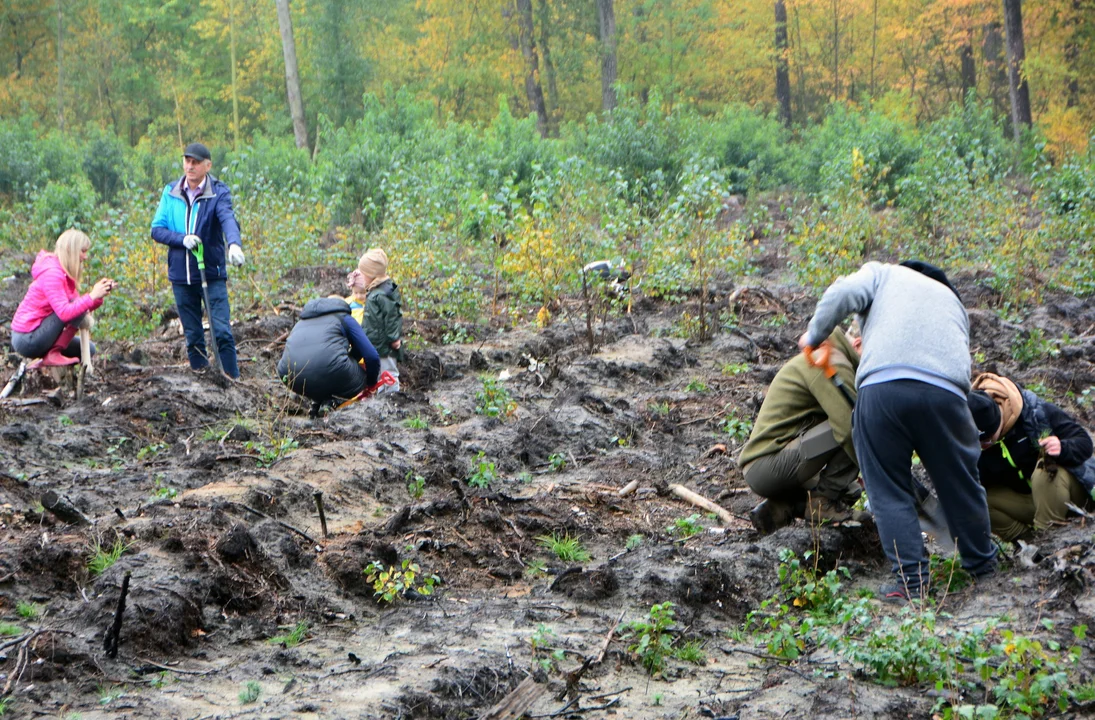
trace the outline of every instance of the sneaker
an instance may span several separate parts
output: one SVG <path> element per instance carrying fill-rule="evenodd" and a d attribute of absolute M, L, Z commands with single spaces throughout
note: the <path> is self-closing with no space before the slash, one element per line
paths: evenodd
<path fill-rule="evenodd" d="M 752 509 L 750 513 L 750 518 L 755 529 L 762 535 L 768 535 L 783 527 L 791 524 L 796 517 L 794 506 L 789 503 L 771 499 L 766 499 Z"/>
<path fill-rule="evenodd" d="M 902 604 L 914 601 L 918 601 L 922 599 L 920 588 L 907 588 L 903 583 L 897 582 L 889 582 L 880 586 L 878 593 L 878 599 L 884 603 L 893 604 Z"/>

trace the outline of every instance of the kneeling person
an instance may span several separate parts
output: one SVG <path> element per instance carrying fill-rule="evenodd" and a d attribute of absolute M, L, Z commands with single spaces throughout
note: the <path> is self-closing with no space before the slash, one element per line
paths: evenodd
<path fill-rule="evenodd" d="M 803 517 L 839 521 L 852 517 L 847 504 L 859 496 L 860 488 L 856 482 L 859 472 L 852 442 L 852 408 L 848 398 L 817 368 L 809 365 L 801 353 L 788 361 L 775 376 L 767 392 L 750 437 L 740 453 L 739 460 L 746 482 L 755 493 L 766 499 L 753 509 L 751 517 L 755 528 L 764 535 Z M 837 327 L 827 339 L 832 346 L 831 361 L 854 401 L 855 374 L 859 363 L 858 340 L 852 341 Z"/>
<path fill-rule="evenodd" d="M 317 412 L 320 405 L 352 399 L 367 387 L 374 385 L 380 373 L 380 357 L 361 327 L 352 317 L 350 307 L 344 300 L 336 298 L 313 299 L 305 305 L 300 318 L 287 339 L 285 351 L 277 367 L 278 375 L 292 391 L 314 401 L 313 412 Z"/>
<path fill-rule="evenodd" d="M 1078 422 L 1054 404 L 1044 400 L 1005 377 L 983 372 L 973 383 L 968 402 L 980 435 L 982 451 L 978 463 L 979 478 L 986 491 L 992 532 L 1005 541 L 1013 541 L 1030 533 L 1031 529 L 1041 530 L 1067 521 L 1067 502 L 1082 507 L 1092 504 L 1090 493 L 1095 484 L 1095 463 L 1092 439 Z"/>

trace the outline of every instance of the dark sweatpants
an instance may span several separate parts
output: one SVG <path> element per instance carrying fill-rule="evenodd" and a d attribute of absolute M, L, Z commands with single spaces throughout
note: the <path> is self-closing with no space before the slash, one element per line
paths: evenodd
<path fill-rule="evenodd" d="M 883 547 L 899 580 L 915 595 L 928 578 L 928 563 L 914 501 L 911 468 L 912 455 L 915 450 L 935 487 L 949 528 L 960 553 L 963 567 L 976 577 L 995 570 L 996 547 L 992 541 L 986 495 L 978 480 L 977 463 L 980 453 L 978 433 L 965 400 L 954 393 L 920 381 L 898 380 L 860 387 L 854 412 L 853 440 Z"/>

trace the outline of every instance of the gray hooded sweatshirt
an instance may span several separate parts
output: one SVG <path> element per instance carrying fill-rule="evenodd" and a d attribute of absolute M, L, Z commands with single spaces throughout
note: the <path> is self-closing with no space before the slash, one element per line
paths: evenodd
<path fill-rule="evenodd" d="M 908 379 L 921 381 L 950 391 L 964 398 L 970 389 L 969 329 L 967 313 L 960 300 L 948 287 L 914 270 L 897 265 L 868 262 L 853 274 L 840 278 L 827 289 L 818 304 L 807 331 L 810 345 L 816 346 L 827 337 L 838 323 L 852 313 L 857 313 L 862 333 L 863 347 L 856 379 L 856 388 L 888 381 Z"/>

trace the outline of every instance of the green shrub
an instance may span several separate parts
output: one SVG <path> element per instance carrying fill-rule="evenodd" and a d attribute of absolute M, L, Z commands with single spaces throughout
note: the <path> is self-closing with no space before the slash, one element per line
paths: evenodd
<path fill-rule="evenodd" d="M 896 195 L 897 184 L 905 175 L 919 156 L 919 150 L 909 130 L 886 116 L 870 111 L 858 111 L 838 102 L 830 107 L 822 123 L 806 130 L 797 160 L 797 180 L 803 189 L 825 195 L 851 188 L 862 191 L 871 204 L 892 200 Z M 856 167 L 853 151 L 857 151 L 860 167 Z"/>
<path fill-rule="evenodd" d="M 96 131 L 84 148 L 82 166 L 83 172 L 94 188 L 101 202 L 113 202 L 117 194 L 124 185 L 126 166 L 124 145 L 115 134 L 104 131 Z"/>
<path fill-rule="evenodd" d="M 666 658 L 673 656 L 675 639 L 671 631 L 674 621 L 675 612 L 672 601 L 651 606 L 647 619 L 629 623 L 623 627 L 622 639 L 636 639 L 628 648 L 629 652 L 636 656 L 645 670 L 652 675 L 658 674 L 664 670 Z"/>
<path fill-rule="evenodd" d="M 35 223 L 46 235 L 49 240 L 54 239 L 67 229 L 74 228 L 90 231 L 95 215 L 97 194 L 89 181 L 80 175 L 65 183 L 49 181 L 33 200 L 33 218 Z"/>

